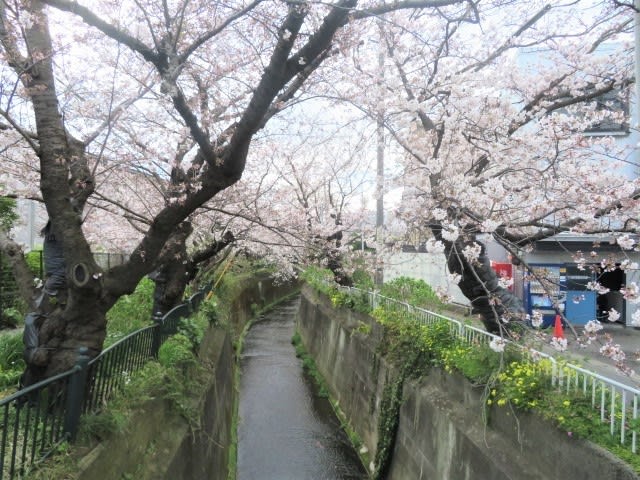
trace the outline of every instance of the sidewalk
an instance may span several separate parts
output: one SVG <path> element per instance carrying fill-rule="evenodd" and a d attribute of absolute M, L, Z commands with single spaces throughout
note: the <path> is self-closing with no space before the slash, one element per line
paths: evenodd
<path fill-rule="evenodd" d="M 603 329 L 598 332 L 596 340 L 589 345 L 580 346 L 572 332 L 569 328 L 564 327 L 564 335 L 568 343 L 567 350 L 563 352 L 557 351 L 549 344 L 554 331 L 553 326 L 542 331 L 548 335 L 546 342 L 536 339 L 532 348 L 560 359 L 565 359 L 577 366 L 581 367 L 630 387 L 640 390 L 640 328 L 628 326 L 618 323 L 602 322 Z M 600 348 L 607 342 L 606 335 L 610 335 L 613 345 L 619 344 L 626 355 L 625 365 L 636 372 L 631 376 L 622 373 L 617 369 L 613 360 L 604 356 L 600 352 Z M 477 326 L 483 329 L 481 322 L 468 314 L 463 316 L 457 311 L 447 311 L 445 315 Z M 584 340 L 583 326 L 574 325 L 577 334 Z"/>
<path fill-rule="evenodd" d="M 634 389 L 640 392 L 640 328 L 624 325 L 619 323 L 601 322 L 603 329 L 597 332 L 596 338 L 590 344 L 586 344 L 587 337 L 583 333 L 584 325 L 572 325 L 579 338 L 580 342 L 576 338 L 572 330 L 565 325 L 563 334 L 567 341 L 567 350 L 559 351 L 552 346 L 551 342 L 554 331 L 554 326 L 540 330 L 533 328 L 526 329 L 526 333 L 519 343 L 560 360 L 602 376 L 609 380 Z M 483 325 L 477 316 L 470 314 L 459 308 L 446 308 L 433 313 L 485 330 Z M 623 373 L 618 369 L 614 360 L 600 353 L 600 349 L 610 340 L 611 345 L 617 345 L 626 355 L 624 366 L 635 372 L 631 374 Z M 571 381 L 575 383 L 575 375 Z"/>
<path fill-rule="evenodd" d="M 568 358 L 570 362 L 623 384 L 640 390 L 640 333 L 640 329 L 616 323 L 602 323 L 603 329 L 598 332 L 596 340 L 589 345 L 580 346 L 570 329 L 564 328 L 564 335 L 568 342 L 567 352 L 557 352 L 549 345 L 544 345 L 544 352 L 552 354 L 557 357 L 563 357 Z M 612 344 L 619 345 L 626 355 L 625 364 L 636 373 L 631 376 L 623 374 L 617 369 L 613 360 L 602 355 L 599 350 L 607 341 L 607 336 L 611 337 Z M 578 334 L 584 339 L 581 326 L 574 326 Z M 553 335 L 553 327 L 546 330 L 549 336 Z"/>

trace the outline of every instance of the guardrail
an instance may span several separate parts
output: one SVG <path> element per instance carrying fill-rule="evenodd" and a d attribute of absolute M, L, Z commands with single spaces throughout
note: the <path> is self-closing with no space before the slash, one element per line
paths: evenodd
<path fill-rule="evenodd" d="M 177 332 L 179 321 L 195 312 L 209 290 L 208 286 L 193 295 L 184 303 L 179 305 L 160 318 L 154 318 L 154 324 L 131 333 L 106 349 L 93 359 L 89 359 L 86 348 L 79 348 L 76 365 L 70 370 L 23 389 L 0 401 L 0 412 L 3 429 L 0 434 L 0 457 L 2 464 L 0 471 L 0 480 L 22 478 L 37 464 L 48 457 L 65 441 L 73 442 L 76 438 L 81 414 L 99 412 L 115 392 L 123 388 L 134 372 L 142 368 L 149 359 L 157 356 L 159 348 L 169 336 Z"/>
<path fill-rule="evenodd" d="M 592 371 L 583 368 L 544 352 L 529 348 L 506 339 L 504 341 L 521 350 L 524 356 L 533 360 L 543 358 L 550 360 L 544 372 L 549 375 L 551 387 L 571 393 L 580 393 L 591 398 L 592 407 L 599 410 L 601 422 L 609 422 L 611 435 L 619 437 L 620 444 L 628 446 L 634 454 L 638 454 L 637 439 L 640 421 L 638 417 L 638 403 L 640 399 L 640 390 L 621 383 Z M 352 287 L 340 287 L 340 290 L 367 296 L 369 306 L 374 309 L 381 305 L 391 308 L 404 310 L 408 316 L 426 325 L 444 321 L 448 323 L 452 332 L 469 344 L 478 345 L 488 345 L 491 341 L 501 337 L 455 319 L 381 295 L 377 293 Z"/>

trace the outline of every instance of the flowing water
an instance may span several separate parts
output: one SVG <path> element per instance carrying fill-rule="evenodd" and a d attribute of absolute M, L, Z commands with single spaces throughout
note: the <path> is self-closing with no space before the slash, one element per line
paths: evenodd
<path fill-rule="evenodd" d="M 365 471 L 333 411 L 327 399 L 318 397 L 312 381 L 303 371 L 300 359 L 296 358 L 291 341 L 294 331 L 294 319 L 299 303 L 297 299 L 281 305 L 266 315 L 263 320 L 253 326 L 246 336 L 241 364 L 238 440 L 237 480 L 310 480 L 367 479 Z"/>

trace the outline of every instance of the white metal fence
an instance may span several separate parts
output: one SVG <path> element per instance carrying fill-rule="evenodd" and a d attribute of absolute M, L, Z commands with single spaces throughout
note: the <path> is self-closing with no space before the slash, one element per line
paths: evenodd
<path fill-rule="evenodd" d="M 637 434 L 639 429 L 638 410 L 638 402 L 640 398 L 640 390 L 621 383 L 543 352 L 523 346 L 505 339 L 509 343 L 522 350 L 527 358 L 544 358 L 549 360 L 547 373 L 551 381 L 551 387 L 571 393 L 580 393 L 591 396 L 592 407 L 599 410 L 601 422 L 609 422 L 611 436 L 618 436 L 621 444 L 629 447 L 633 453 L 637 453 Z M 500 337 L 458 320 L 434 312 L 383 296 L 377 293 L 352 287 L 339 287 L 344 291 L 367 296 L 369 305 L 373 309 L 382 305 L 406 311 L 409 317 L 425 325 L 446 321 L 449 325 L 450 331 L 469 344 L 488 345 L 492 340 Z"/>

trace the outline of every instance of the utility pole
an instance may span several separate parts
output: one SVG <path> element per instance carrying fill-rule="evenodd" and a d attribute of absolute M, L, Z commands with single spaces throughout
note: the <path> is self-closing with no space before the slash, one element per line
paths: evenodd
<path fill-rule="evenodd" d="M 385 59 L 382 30 L 382 26 L 380 24 L 380 40 L 378 56 L 379 93 L 380 97 L 378 102 L 376 123 L 377 145 L 377 164 L 376 187 L 376 263 L 374 283 L 377 285 L 382 285 L 384 281 L 384 273 L 383 268 L 382 253 L 384 246 L 384 149 L 385 145 L 384 128 L 384 112 L 383 103 L 384 97 L 383 93 L 384 89 L 383 81 L 384 77 L 384 65 Z"/>
<path fill-rule="evenodd" d="M 34 249 L 35 240 L 35 236 L 34 232 L 35 228 L 35 200 L 28 200 L 28 206 L 29 210 L 28 215 L 28 225 L 29 247 L 29 251 Z"/>
<path fill-rule="evenodd" d="M 634 87 L 635 98 L 634 111 L 631 116 L 636 118 L 633 126 L 636 130 L 636 132 L 640 131 L 640 0 L 634 0 L 634 70 L 634 78 L 635 82 Z M 638 163 L 638 168 L 640 168 L 640 160 Z"/>
<path fill-rule="evenodd" d="M 640 148 L 638 145 L 640 142 L 640 0 L 634 0 L 634 95 L 633 102 L 634 110 L 631 112 L 632 128 L 631 138 L 636 138 L 632 142 L 636 147 L 636 176 L 640 177 Z M 624 312 L 625 326 L 629 324 L 632 315 L 635 311 L 630 302 L 625 302 L 625 310 Z M 627 281 L 632 281 L 628 274 Z M 635 129 L 635 136 L 633 132 Z"/>

